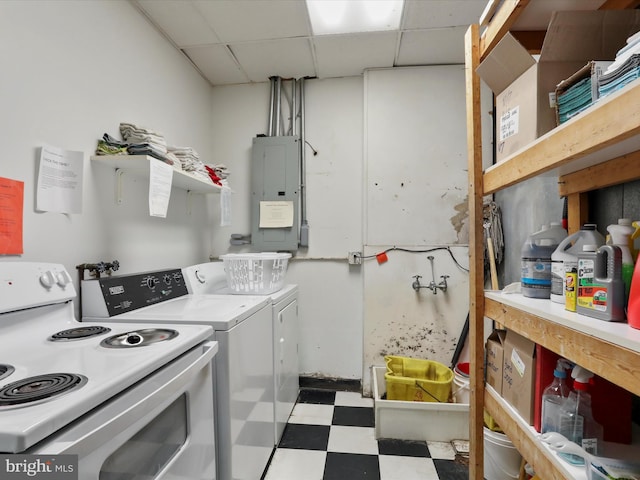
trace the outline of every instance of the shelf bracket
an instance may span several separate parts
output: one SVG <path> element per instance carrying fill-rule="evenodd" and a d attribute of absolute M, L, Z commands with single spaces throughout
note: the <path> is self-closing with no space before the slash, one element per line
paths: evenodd
<path fill-rule="evenodd" d="M 191 216 L 192 214 L 192 208 L 193 196 L 194 194 L 192 190 L 187 190 L 186 210 L 187 215 Z"/>
<path fill-rule="evenodd" d="M 115 173 L 115 204 L 120 205 L 123 203 L 122 192 L 123 191 L 122 184 L 123 181 L 122 178 L 124 174 L 124 170 L 120 168 L 116 168 Z"/>

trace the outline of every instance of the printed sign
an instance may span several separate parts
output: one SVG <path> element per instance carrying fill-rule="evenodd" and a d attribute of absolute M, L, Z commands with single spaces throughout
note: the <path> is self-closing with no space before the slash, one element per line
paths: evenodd
<path fill-rule="evenodd" d="M 514 107 L 514 108 L 504 112 L 500 118 L 499 140 L 502 142 L 508 138 L 517 134 L 519 130 L 519 106 Z"/>
<path fill-rule="evenodd" d="M 524 362 L 519 355 L 515 348 L 512 350 L 511 361 L 513 364 L 515 369 L 521 377 L 524 377 L 526 367 Z"/>

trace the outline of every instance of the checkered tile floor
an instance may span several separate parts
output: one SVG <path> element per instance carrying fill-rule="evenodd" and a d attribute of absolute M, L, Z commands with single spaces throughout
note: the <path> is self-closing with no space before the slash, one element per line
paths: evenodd
<path fill-rule="evenodd" d="M 465 462 L 456 457 L 456 453 L 451 443 L 411 441 L 383 439 L 375 440 L 373 399 L 361 397 L 359 393 L 309 389 L 302 389 L 279 445 L 264 476 L 265 480 L 468 480 L 468 468 Z"/>

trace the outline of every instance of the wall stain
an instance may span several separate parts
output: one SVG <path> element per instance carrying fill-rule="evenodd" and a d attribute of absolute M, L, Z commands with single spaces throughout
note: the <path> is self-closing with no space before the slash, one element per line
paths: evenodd
<path fill-rule="evenodd" d="M 455 231 L 456 231 L 458 243 L 461 243 L 460 233 L 464 225 L 465 220 L 468 218 L 468 196 L 466 196 L 464 201 L 454 206 L 454 208 L 458 213 L 450 218 L 451 223 Z"/>
<path fill-rule="evenodd" d="M 458 337 L 450 337 L 448 331 L 433 324 L 428 325 L 395 325 L 396 334 L 382 340 L 382 344 L 379 351 L 380 359 L 387 355 L 403 356 L 413 358 L 419 358 L 437 361 L 448 365 L 451 357 L 457 345 Z"/>

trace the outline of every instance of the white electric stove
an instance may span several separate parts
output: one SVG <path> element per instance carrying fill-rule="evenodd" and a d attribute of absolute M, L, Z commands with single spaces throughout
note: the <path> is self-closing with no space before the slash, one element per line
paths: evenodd
<path fill-rule="evenodd" d="M 0 428 L 0 453 L 52 455 L 69 454 L 78 456 L 78 479 L 92 479 L 111 473 L 144 475 L 151 479 L 168 475 L 172 478 L 215 478 L 215 452 L 212 398 L 212 360 L 218 349 L 217 343 L 209 341 L 212 331 L 211 327 L 202 325 L 91 323 L 80 323 L 75 319 L 73 304 L 76 294 L 70 274 L 60 264 L 21 262 L 0 262 Z M 170 430 L 169 435 L 157 435 Z"/>

